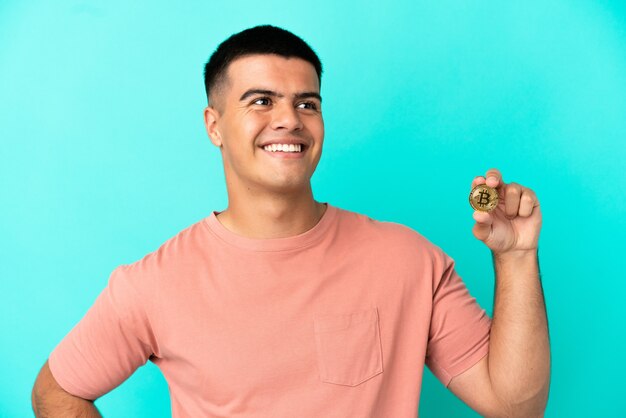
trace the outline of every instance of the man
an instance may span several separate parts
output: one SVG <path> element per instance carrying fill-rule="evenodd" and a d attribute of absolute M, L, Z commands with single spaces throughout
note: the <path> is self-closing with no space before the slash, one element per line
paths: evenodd
<path fill-rule="evenodd" d="M 324 134 L 320 90 L 322 68 L 318 58 L 306 43 L 289 32 L 270 26 L 260 26 L 237 33 L 220 45 L 204 68 L 208 103 L 204 116 L 207 133 L 222 155 L 228 192 L 228 207 L 183 230 L 137 262 L 114 269 L 108 285 L 78 325 L 57 346 L 42 369 L 33 388 L 33 407 L 37 416 L 100 416 L 92 401 L 118 386 L 148 359 L 161 368 L 170 388 L 173 417 L 416 417 L 424 363 L 454 393 L 482 416 L 542 417 L 548 396 L 550 360 L 547 324 L 536 255 L 542 214 L 533 191 L 516 183 L 505 184 L 496 168 L 474 179 L 471 186 L 486 184 L 498 190 L 501 200 L 494 212 L 474 212 L 474 234 L 492 250 L 497 279 L 493 323 L 471 296 L 454 269 L 454 262 L 440 249 L 413 230 L 398 224 L 379 221 L 314 200 L 310 180 L 321 156 Z"/>

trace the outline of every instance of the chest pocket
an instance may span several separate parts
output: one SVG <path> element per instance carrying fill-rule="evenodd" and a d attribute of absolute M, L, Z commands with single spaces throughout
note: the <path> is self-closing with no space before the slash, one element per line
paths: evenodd
<path fill-rule="evenodd" d="M 314 317 L 314 322 L 317 356 L 320 378 L 324 382 L 351 386 L 355 386 L 383 372 L 382 361 L 382 352 L 377 308 L 376 307 L 339 315 L 319 315 Z"/>

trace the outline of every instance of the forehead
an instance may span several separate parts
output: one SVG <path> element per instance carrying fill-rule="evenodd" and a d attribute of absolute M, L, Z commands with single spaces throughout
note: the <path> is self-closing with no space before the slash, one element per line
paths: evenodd
<path fill-rule="evenodd" d="M 257 54 L 238 58 L 231 63 L 227 70 L 228 82 L 233 92 L 240 92 L 252 87 L 291 91 L 305 90 L 310 91 L 319 91 L 319 82 L 317 74 L 313 65 L 303 59 L 294 57 L 286 58 L 278 55 L 268 54 Z"/>

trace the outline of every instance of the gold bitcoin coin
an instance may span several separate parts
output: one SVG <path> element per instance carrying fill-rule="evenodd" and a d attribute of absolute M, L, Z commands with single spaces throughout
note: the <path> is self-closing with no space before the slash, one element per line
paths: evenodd
<path fill-rule="evenodd" d="M 497 192 L 494 188 L 490 187 L 485 184 L 481 184 L 474 187 L 471 191 L 469 197 L 470 204 L 475 210 L 489 212 L 496 208 L 499 201 L 499 197 Z"/>

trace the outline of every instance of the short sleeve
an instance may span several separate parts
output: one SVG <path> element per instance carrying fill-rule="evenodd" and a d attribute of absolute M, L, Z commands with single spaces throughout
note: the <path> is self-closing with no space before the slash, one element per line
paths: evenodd
<path fill-rule="evenodd" d="M 470 294 L 464 283 L 455 270 L 453 260 L 441 252 L 443 259 L 443 272 L 439 281 L 434 283 L 433 305 L 429 338 L 426 356 L 426 364 L 436 377 L 447 387 L 454 376 L 458 375 L 467 370 L 488 354 L 491 323 L 491 319 Z"/>
<path fill-rule="evenodd" d="M 123 265 L 115 269 L 110 276 L 107 287 L 102 291 L 85 315 L 55 348 L 49 356 L 49 367 L 54 377 L 63 389 L 72 394 L 81 398 L 93 400 L 107 393 L 122 383 L 139 367 L 144 364 L 157 350 L 156 341 L 141 299 L 134 286 L 130 271 Z"/>

